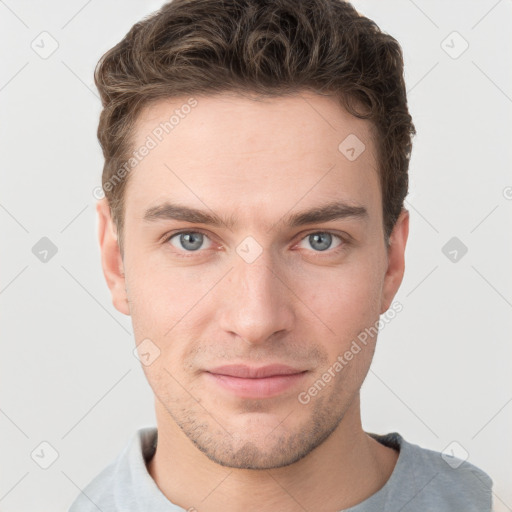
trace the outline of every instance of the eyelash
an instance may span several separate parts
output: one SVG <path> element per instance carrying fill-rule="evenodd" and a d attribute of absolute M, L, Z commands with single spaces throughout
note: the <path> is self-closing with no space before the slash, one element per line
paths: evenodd
<path fill-rule="evenodd" d="M 340 239 L 341 241 L 340 245 L 332 250 L 328 249 L 325 251 L 312 251 L 315 255 L 315 257 L 325 257 L 325 255 L 333 256 L 338 254 L 345 250 L 350 243 L 347 236 L 343 236 L 336 232 L 325 230 L 317 230 L 306 233 L 299 241 L 299 243 L 310 235 L 317 234 L 329 234 Z M 166 243 L 170 241 L 170 239 L 180 234 L 187 233 L 187 234 L 194 233 L 198 233 L 202 234 L 211 240 L 207 233 L 200 229 L 196 229 L 192 230 L 181 230 L 164 235 L 162 243 Z M 179 257 L 188 258 L 196 255 L 198 253 L 203 251 L 185 251 L 185 255 L 178 252 L 174 253 Z"/>

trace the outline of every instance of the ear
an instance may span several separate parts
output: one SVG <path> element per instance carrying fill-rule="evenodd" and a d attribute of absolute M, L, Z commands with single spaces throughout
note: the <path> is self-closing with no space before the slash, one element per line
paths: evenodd
<path fill-rule="evenodd" d="M 388 254 L 388 264 L 383 285 L 381 301 L 381 309 L 380 314 L 385 313 L 389 308 L 401 284 L 403 278 L 405 267 L 405 251 L 409 230 L 409 212 L 403 208 L 396 222 L 390 237 L 390 244 L 387 250 Z"/>
<path fill-rule="evenodd" d="M 98 235 L 101 254 L 101 260 L 104 276 L 112 296 L 112 303 L 117 310 L 126 315 L 130 315 L 129 305 L 127 296 L 123 261 L 121 256 L 114 224 L 111 218 L 110 207 L 105 197 L 97 202 L 96 209 L 98 216 Z"/>

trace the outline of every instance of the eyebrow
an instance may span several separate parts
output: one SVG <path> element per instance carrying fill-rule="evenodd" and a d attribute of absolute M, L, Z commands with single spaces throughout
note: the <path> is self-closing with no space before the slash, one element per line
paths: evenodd
<path fill-rule="evenodd" d="M 181 205 L 166 202 L 148 209 L 144 212 L 143 220 L 146 222 L 155 222 L 161 220 L 175 220 L 209 225 L 217 227 L 226 227 L 230 230 L 238 224 L 234 215 L 228 218 L 223 218 L 211 211 L 205 211 Z M 296 213 L 286 215 L 277 223 L 293 227 L 297 227 L 309 224 L 325 222 L 349 218 L 365 220 L 368 218 L 368 211 L 363 205 L 353 205 L 338 201 L 329 203 Z"/>

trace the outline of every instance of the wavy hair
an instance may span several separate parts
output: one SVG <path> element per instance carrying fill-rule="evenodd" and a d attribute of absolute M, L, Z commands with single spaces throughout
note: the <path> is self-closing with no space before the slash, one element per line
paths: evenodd
<path fill-rule="evenodd" d="M 408 111 L 401 46 L 393 37 L 381 31 L 375 22 L 359 14 L 351 4 L 342 0 L 174 0 L 134 25 L 120 42 L 102 56 L 95 69 L 95 82 L 101 96 L 102 106 L 97 135 L 104 155 L 102 186 L 116 226 L 122 255 L 124 192 L 129 176 L 112 186 L 112 178 L 125 164 L 132 148 L 134 125 L 141 110 L 155 100 L 199 94 L 213 94 L 229 91 L 276 97 L 306 90 L 334 96 L 351 115 L 371 121 L 378 159 L 383 208 L 383 228 L 387 244 L 408 192 L 408 168 L 415 129 Z"/>

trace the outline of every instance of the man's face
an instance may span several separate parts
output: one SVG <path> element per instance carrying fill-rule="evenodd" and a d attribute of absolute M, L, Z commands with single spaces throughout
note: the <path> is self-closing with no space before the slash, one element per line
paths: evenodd
<path fill-rule="evenodd" d="M 380 314 L 387 310 L 402 278 L 407 219 L 401 217 L 397 256 L 388 251 L 384 242 L 382 204 L 374 145 L 368 122 L 349 115 L 332 99 L 310 93 L 258 101 L 231 95 L 196 97 L 197 105 L 178 122 L 131 172 L 126 192 L 124 259 L 117 286 L 111 285 L 115 307 L 132 317 L 135 337 L 150 364 L 143 368 L 156 397 L 157 405 L 211 461 L 237 468 L 268 468 L 289 465 L 308 454 L 334 431 L 348 410 L 354 405 L 374 353 L 374 337 L 306 403 L 304 393 L 348 350 L 361 332 L 377 323 Z M 186 99 L 160 101 L 144 111 L 138 121 L 134 146 L 139 149 L 158 128 L 186 103 Z M 245 365 L 256 368 L 277 364 L 286 365 L 303 374 L 252 380 L 218 376 L 231 370 L 214 370 L 224 365 Z M 230 223 L 217 225 L 148 214 L 165 203 L 199 210 Z M 351 214 L 302 224 L 288 222 L 297 214 L 333 203 L 352 207 Z"/>

